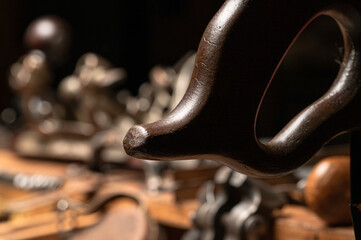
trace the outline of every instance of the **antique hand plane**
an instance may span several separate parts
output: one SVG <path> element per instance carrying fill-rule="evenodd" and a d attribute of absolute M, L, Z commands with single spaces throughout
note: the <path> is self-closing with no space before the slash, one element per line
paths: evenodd
<path fill-rule="evenodd" d="M 163 119 L 154 123 L 132 127 L 125 138 L 124 145 L 129 154 L 140 158 L 161 159 L 184 159 L 205 157 L 217 160 L 237 170 L 251 175 L 262 176 L 278 175 L 290 172 L 304 163 L 325 143 L 338 134 L 361 127 L 361 115 L 358 110 L 361 104 L 360 89 L 361 84 L 359 67 L 360 61 L 359 46 L 360 42 L 361 6 L 358 1 L 279 1 L 275 3 L 267 1 L 245 0 L 232 1 L 228 0 L 222 7 L 209 24 L 200 42 L 191 81 L 187 91 L 177 108 Z M 302 30 L 314 19 L 321 15 L 331 16 L 337 23 L 343 35 L 345 51 L 343 61 L 339 73 L 330 89 L 320 98 L 301 112 L 267 143 L 263 144 L 257 139 L 257 116 L 268 87 L 280 63 L 290 47 Z"/>
<path fill-rule="evenodd" d="M 361 78 L 360 74 L 361 12 L 361 2 L 354 0 L 321 0 L 317 1 L 305 0 L 290 1 L 242 0 L 227 0 L 208 25 L 200 41 L 190 85 L 182 100 L 176 108 L 162 120 L 153 123 L 135 126 L 130 129 L 124 140 L 124 146 L 127 153 L 136 157 L 150 159 L 179 159 L 202 158 L 213 159 L 249 175 L 261 177 L 277 176 L 288 173 L 302 165 L 326 143 L 339 134 L 360 129 L 361 125 Z M 338 25 L 344 41 L 344 54 L 338 75 L 327 92 L 297 115 L 279 132 L 268 142 L 262 143 L 257 135 L 258 115 L 264 98 L 274 76 L 288 51 L 299 35 L 313 20 L 322 15 L 330 16 Z M 353 134 L 353 153 L 351 152 L 351 173 L 352 177 L 351 197 L 355 229 L 359 228 L 359 220 L 361 196 L 358 189 L 361 183 L 361 179 L 352 173 L 356 169 L 360 169 L 355 159 L 361 156 L 359 148 L 361 135 Z M 356 231 L 357 238 L 361 234 Z"/>

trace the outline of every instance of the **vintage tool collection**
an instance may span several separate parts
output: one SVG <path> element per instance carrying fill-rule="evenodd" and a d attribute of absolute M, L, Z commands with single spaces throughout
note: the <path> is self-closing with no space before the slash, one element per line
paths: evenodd
<path fill-rule="evenodd" d="M 64 62 L 71 42 L 70 27 L 62 20 L 54 16 L 46 16 L 31 23 L 25 35 L 25 42 L 30 51 L 10 67 L 9 83 L 18 96 L 23 125 L 14 135 L 12 147 L 17 156 L 7 151 L 0 151 L 4 171 L 0 171 L 0 188 L 10 189 L 0 209 L 0 239 L 168 239 L 159 225 L 171 226 L 184 230 L 179 238 L 186 240 L 235 239 L 354 239 L 348 201 L 352 203 L 352 217 L 356 238 L 360 238 L 359 195 L 358 157 L 360 136 L 353 134 L 351 161 L 351 189 L 350 185 L 349 156 L 332 156 L 322 160 L 310 170 L 310 166 L 289 174 L 302 165 L 325 143 L 338 134 L 359 129 L 361 120 L 357 110 L 360 105 L 359 86 L 359 53 L 361 14 L 361 5 L 357 0 L 286 1 L 270 2 L 258 0 L 227 0 L 208 26 L 201 40 L 197 54 L 188 54 L 172 67 L 156 66 L 149 72 L 150 81 L 141 85 L 136 97 L 124 89 L 114 93 L 113 87 L 126 81 L 126 70 L 112 65 L 108 60 L 94 53 L 88 53 L 80 57 L 72 74 L 60 81 L 56 91 L 51 88 L 52 71 Z M 257 137 L 257 117 L 269 84 L 289 47 L 302 29 L 320 14 L 330 16 L 338 23 L 344 38 L 344 58 L 339 74 L 328 92 L 298 115 L 268 142 L 262 143 Z M 164 162 L 145 161 L 128 156 L 123 149 L 129 154 L 140 159 L 186 159 L 186 161 Z M 276 180 L 255 179 L 251 177 L 285 176 Z M 235 170 L 202 159 L 217 160 Z M 46 26 L 53 30 L 44 35 L 40 26 Z"/>
<path fill-rule="evenodd" d="M 31 23 L 25 34 L 25 42 L 30 50 L 11 66 L 9 73 L 9 84 L 17 95 L 21 116 L 17 121 L 22 125 L 16 129 L 11 140 L 12 149 L 17 155 L 4 150 L 0 152 L 1 163 L 0 182 L 1 188 L 8 191 L 3 197 L 4 203 L 0 210 L 0 239 L 166 239 L 165 233 L 160 233 L 157 220 L 163 224 L 182 228 L 189 227 L 190 220 L 188 212 L 194 210 L 197 205 L 195 200 L 183 205 L 181 199 L 193 199 L 199 187 L 206 181 L 212 178 L 219 165 L 196 160 L 180 163 L 168 164 L 143 161 L 126 156 L 122 147 L 122 140 L 127 130 L 134 124 L 160 119 L 163 114 L 175 106 L 184 93 L 189 81 L 195 57 L 193 53 L 186 54 L 174 67 L 155 66 L 150 73 L 150 81 L 141 85 L 137 96 L 133 96 L 125 88 L 116 93 L 111 88 L 126 81 L 125 69 L 113 67 L 109 61 L 94 53 L 87 53 L 78 60 L 73 74 L 61 80 L 56 90 L 50 84 L 55 80 L 52 71 L 64 61 L 70 38 L 68 31 L 70 27 L 60 18 L 53 16 L 44 16 Z M 182 211 L 161 215 L 160 206 Z M 52 35 L 43 37 L 42 26 L 53 28 Z M 58 42 L 53 39 L 62 38 L 65 42 Z M 148 200 L 148 195 L 155 197 Z"/>

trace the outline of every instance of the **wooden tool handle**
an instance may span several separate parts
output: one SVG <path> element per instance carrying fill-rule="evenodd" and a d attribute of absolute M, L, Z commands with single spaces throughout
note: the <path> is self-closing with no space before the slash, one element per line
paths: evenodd
<path fill-rule="evenodd" d="M 303 164 L 327 141 L 338 134 L 361 126 L 361 113 L 358 109 L 361 105 L 360 92 L 361 82 L 360 69 L 360 45 L 361 7 L 359 1 L 349 0 L 299 0 L 293 1 L 283 0 L 279 1 L 255 0 L 227 0 L 208 25 L 201 40 L 198 50 L 191 82 L 185 95 L 179 105 L 165 118 L 154 123 L 137 126 L 130 129 L 124 140 L 124 146 L 128 154 L 141 158 L 154 159 L 178 159 L 205 158 L 217 160 L 241 172 L 256 176 L 272 176 L 288 173 Z M 272 140 L 265 144 L 260 143 L 257 137 L 257 115 L 269 85 L 280 63 L 290 47 L 302 30 L 314 19 L 321 15 L 330 16 L 337 22 L 344 37 L 345 55 L 339 74 L 327 93 L 300 113 L 275 136 Z"/>
<path fill-rule="evenodd" d="M 350 199 L 350 160 L 349 156 L 336 156 L 325 158 L 315 165 L 310 174 L 307 181 L 305 191 L 305 199 L 308 207 L 323 219 L 330 225 L 350 225 L 352 224 L 350 208 L 349 209 Z"/>

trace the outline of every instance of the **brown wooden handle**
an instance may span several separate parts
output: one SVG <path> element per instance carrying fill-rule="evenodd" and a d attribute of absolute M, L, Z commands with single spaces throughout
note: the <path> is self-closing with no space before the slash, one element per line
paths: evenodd
<path fill-rule="evenodd" d="M 330 225 L 351 225 L 352 223 L 350 208 L 349 206 L 350 202 L 350 156 L 334 156 L 323 159 L 318 163 L 315 166 L 308 177 L 305 189 L 305 200 L 308 207 L 316 213 Z"/>
<path fill-rule="evenodd" d="M 337 134 L 360 127 L 361 114 L 358 110 L 360 103 L 360 93 L 361 79 L 359 67 L 360 57 L 360 30 L 361 20 L 360 15 L 361 7 L 359 1 L 347 0 L 322 0 L 318 1 L 306 0 L 289 1 L 245 0 L 227 0 L 209 24 L 201 40 L 198 50 L 191 82 L 184 97 L 176 109 L 159 122 L 132 127 L 124 139 L 124 146 L 127 153 L 136 157 L 152 159 L 173 159 L 206 158 L 217 160 L 237 170 L 251 175 L 260 176 L 278 175 L 290 172 L 304 163 L 326 142 Z M 345 54 L 341 69 L 334 83 L 326 94 L 299 114 L 267 144 L 260 143 L 256 136 L 257 114 L 270 81 L 287 51 L 302 30 L 314 19 L 322 14 L 332 17 L 339 25 L 345 41 Z"/>

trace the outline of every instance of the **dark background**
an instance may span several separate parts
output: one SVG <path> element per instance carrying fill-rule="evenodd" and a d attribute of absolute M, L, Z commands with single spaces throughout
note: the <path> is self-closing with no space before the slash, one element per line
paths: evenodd
<path fill-rule="evenodd" d="M 128 73 L 127 87 L 135 91 L 141 82 L 147 81 L 150 68 L 157 64 L 172 65 L 188 51 L 196 50 L 203 31 L 212 17 L 222 4 L 224 0 L 149 0 L 127 1 L 113 0 L 91 1 L 74 1 L 54 0 L 50 1 L 38 0 L 0 0 L 0 79 L 1 83 L 0 110 L 10 104 L 10 99 L 12 95 L 7 86 L 7 76 L 9 67 L 18 57 L 27 52 L 23 45 L 23 34 L 28 24 L 39 16 L 53 14 L 60 16 L 68 22 L 72 28 L 73 38 L 71 57 L 65 66 L 57 72 L 57 82 L 63 77 L 71 74 L 74 69 L 76 60 L 83 54 L 87 52 L 97 53 L 111 61 L 115 66 L 125 68 Z"/>

